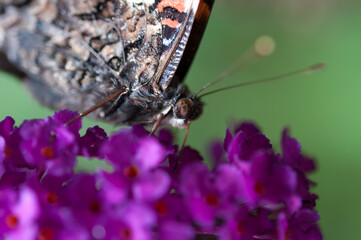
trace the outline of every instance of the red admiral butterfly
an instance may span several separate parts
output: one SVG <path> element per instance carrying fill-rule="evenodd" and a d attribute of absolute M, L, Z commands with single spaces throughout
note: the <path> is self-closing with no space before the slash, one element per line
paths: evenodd
<path fill-rule="evenodd" d="M 186 127 L 191 120 L 198 118 L 202 110 L 202 103 L 181 83 L 190 65 L 207 23 L 214 0 L 15 0 L 0 3 L 0 48 L 6 55 L 8 60 L 26 76 L 24 81 L 36 98 L 45 105 L 55 109 L 69 109 L 79 111 L 90 109 L 92 117 L 117 124 L 156 124 L 169 124 L 176 127 Z"/>

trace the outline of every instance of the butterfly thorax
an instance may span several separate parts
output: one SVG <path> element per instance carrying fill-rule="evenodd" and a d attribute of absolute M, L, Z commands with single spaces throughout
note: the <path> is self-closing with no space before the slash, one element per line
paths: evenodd
<path fill-rule="evenodd" d="M 96 118 L 101 118 L 106 121 L 114 123 L 137 124 L 154 124 L 160 116 L 162 119 L 162 124 L 165 124 L 181 128 L 185 127 L 186 123 L 199 117 L 202 112 L 203 107 L 203 103 L 191 93 L 186 86 L 182 84 L 179 84 L 174 87 L 170 86 L 160 94 L 155 94 L 153 89 L 150 85 L 145 85 L 127 92 L 115 101 L 106 104 L 92 114 Z"/>

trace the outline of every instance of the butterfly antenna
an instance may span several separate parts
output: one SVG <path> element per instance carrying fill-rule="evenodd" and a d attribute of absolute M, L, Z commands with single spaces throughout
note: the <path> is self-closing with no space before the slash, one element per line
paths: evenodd
<path fill-rule="evenodd" d="M 265 78 L 251 81 L 237 84 L 218 89 L 202 94 L 199 98 L 204 97 L 204 96 L 219 92 L 240 87 L 245 86 L 253 85 L 266 82 L 275 81 L 286 78 L 297 76 L 299 75 L 310 74 L 317 72 L 323 69 L 324 69 L 325 65 L 324 63 L 318 63 L 309 67 L 292 72 L 273 77 Z"/>
<path fill-rule="evenodd" d="M 66 123 L 64 124 L 67 126 L 71 124 L 77 120 L 89 114 L 107 103 L 112 100 L 116 98 L 121 95 L 125 94 L 128 91 L 124 88 L 122 89 L 121 89 L 116 92 L 103 101 L 85 111 L 72 119 Z"/>
<path fill-rule="evenodd" d="M 212 81 L 199 90 L 193 97 L 197 97 L 197 95 L 206 89 L 215 84 L 222 81 L 235 73 L 241 69 L 261 59 L 270 55 L 274 52 L 275 47 L 275 43 L 273 39 L 269 36 L 262 36 L 257 38 L 252 47 L 251 47 L 242 54 L 232 65 L 213 81 Z"/>

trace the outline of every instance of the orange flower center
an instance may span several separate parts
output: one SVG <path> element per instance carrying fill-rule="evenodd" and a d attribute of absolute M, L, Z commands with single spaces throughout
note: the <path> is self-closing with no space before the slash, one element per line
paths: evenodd
<path fill-rule="evenodd" d="M 240 234 L 244 232 L 244 230 L 243 225 L 241 221 L 238 221 L 237 225 L 237 229 Z"/>
<path fill-rule="evenodd" d="M 54 152 L 52 147 L 50 146 L 46 146 L 48 147 L 44 147 L 41 151 L 41 154 L 47 158 L 53 158 L 54 156 Z"/>
<path fill-rule="evenodd" d="M 14 214 L 9 214 L 6 218 L 5 220 L 6 224 L 9 228 L 14 228 L 18 225 L 19 221 L 17 217 L 18 216 L 12 215 Z"/>
<path fill-rule="evenodd" d="M 219 203 L 218 199 L 217 198 L 214 194 L 207 194 L 205 197 L 205 202 L 206 200 L 207 204 L 214 207 L 218 205 Z"/>
<path fill-rule="evenodd" d="M 100 212 L 101 211 L 101 207 L 98 201 L 94 201 L 90 203 L 89 208 L 90 211 L 96 214 Z"/>
<path fill-rule="evenodd" d="M 139 173 L 139 171 L 136 166 L 132 165 L 129 168 L 125 169 L 125 174 L 128 178 L 132 178 L 132 179 L 137 177 Z"/>
<path fill-rule="evenodd" d="M 120 239 L 124 240 L 131 239 L 132 234 L 130 229 L 126 227 L 124 227 L 124 228 L 120 230 Z"/>
<path fill-rule="evenodd" d="M 289 238 L 291 234 L 291 231 L 289 230 L 287 230 L 285 236 L 286 238 L 284 239 L 289 240 L 291 239 Z"/>
<path fill-rule="evenodd" d="M 265 191 L 261 182 L 257 181 L 254 186 L 255 191 L 260 195 L 262 195 L 266 192 Z"/>
<path fill-rule="evenodd" d="M 38 240 L 52 240 L 54 237 L 54 233 L 52 229 L 47 227 L 40 229 L 38 235 Z"/>
<path fill-rule="evenodd" d="M 5 150 L 4 150 L 6 158 L 7 157 L 9 157 L 11 155 L 12 151 L 8 146 L 5 146 Z"/>
<path fill-rule="evenodd" d="M 167 207 L 165 202 L 163 201 L 159 201 L 155 203 L 155 208 L 159 215 L 165 215 L 167 212 Z"/>
<path fill-rule="evenodd" d="M 56 204 L 58 199 L 57 200 L 57 195 L 54 193 L 48 193 L 46 196 L 46 201 L 51 204 Z"/>

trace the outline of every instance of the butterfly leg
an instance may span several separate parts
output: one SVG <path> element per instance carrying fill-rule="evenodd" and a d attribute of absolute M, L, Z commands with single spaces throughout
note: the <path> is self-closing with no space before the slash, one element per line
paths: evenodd
<path fill-rule="evenodd" d="M 156 131 L 160 125 L 163 118 L 164 118 L 164 115 L 165 114 L 161 113 L 157 115 L 157 119 L 153 126 L 151 131 L 150 134 L 151 135 L 153 135 Z"/>
<path fill-rule="evenodd" d="M 184 149 L 188 136 L 190 127 L 190 123 L 192 122 L 188 121 L 186 125 L 186 130 L 184 138 L 182 144 L 180 151 L 179 150 L 177 161 L 174 167 L 174 169 L 175 171 L 180 163 L 181 159 Z"/>
<path fill-rule="evenodd" d="M 114 93 L 106 99 L 103 101 L 90 108 L 84 112 L 80 114 L 65 124 L 68 125 L 74 122 L 78 119 L 83 117 L 93 112 L 97 109 L 103 106 L 110 101 L 116 98 L 118 99 L 125 94 L 126 94 L 127 90 L 126 88 L 123 88 Z M 103 117 L 102 115 L 101 117 Z"/>
<path fill-rule="evenodd" d="M 129 91 L 127 89 L 124 93 L 123 91 L 122 93 L 118 95 L 110 107 L 106 110 L 100 113 L 101 118 L 102 117 L 104 117 L 108 116 L 116 111 L 121 104 L 123 100 L 123 96 Z"/>
<path fill-rule="evenodd" d="M 161 125 L 162 121 L 164 118 L 169 112 L 172 108 L 173 106 L 170 105 L 164 108 L 157 114 L 153 117 L 149 119 L 142 121 L 131 122 L 130 124 L 139 124 L 143 125 L 152 124 L 152 123 L 154 124 L 150 133 L 150 135 L 153 135 L 159 127 Z"/>

